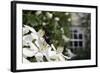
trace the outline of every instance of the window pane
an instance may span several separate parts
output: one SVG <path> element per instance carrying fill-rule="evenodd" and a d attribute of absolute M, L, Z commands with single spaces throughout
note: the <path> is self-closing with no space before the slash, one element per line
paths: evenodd
<path fill-rule="evenodd" d="M 77 47 L 78 46 L 78 42 L 76 41 L 74 41 L 74 47 Z"/>
<path fill-rule="evenodd" d="M 82 39 L 83 38 L 81 33 L 80 35 L 79 33 L 79 39 Z"/>
<path fill-rule="evenodd" d="M 74 34 L 74 39 L 78 39 L 77 34 Z"/>
<path fill-rule="evenodd" d="M 83 46 L 83 42 L 81 41 L 79 41 L 79 47 L 82 47 Z"/>

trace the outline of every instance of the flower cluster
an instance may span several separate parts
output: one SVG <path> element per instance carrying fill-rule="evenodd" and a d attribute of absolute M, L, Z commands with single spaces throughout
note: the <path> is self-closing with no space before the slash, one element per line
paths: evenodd
<path fill-rule="evenodd" d="M 73 56 L 67 57 L 69 56 L 65 56 L 61 53 L 63 52 L 63 47 L 58 47 L 58 48 L 57 50 L 53 44 L 49 45 L 45 40 L 43 37 L 45 33 L 41 28 L 37 33 L 34 28 L 30 27 L 31 26 L 24 25 L 23 30 L 23 61 L 24 63 L 28 63 L 31 61 L 26 58 L 29 58 L 34 57 L 35 58 L 37 62 L 44 62 L 44 59 L 43 58 L 45 57 L 47 61 L 66 61 L 64 60 L 69 59 Z M 65 37 L 64 37 L 65 39 L 67 38 Z"/>

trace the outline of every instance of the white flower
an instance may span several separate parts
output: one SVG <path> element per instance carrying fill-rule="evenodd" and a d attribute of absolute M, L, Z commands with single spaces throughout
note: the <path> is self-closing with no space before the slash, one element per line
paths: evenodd
<path fill-rule="evenodd" d="M 57 55 L 58 59 L 58 61 L 65 61 L 65 59 L 62 53 L 58 53 Z"/>
<path fill-rule="evenodd" d="M 27 57 L 31 57 L 35 55 L 35 53 L 28 48 L 23 48 L 23 55 L 25 55 Z"/>
<path fill-rule="evenodd" d="M 46 32 L 42 29 L 41 28 L 38 32 L 38 36 L 41 37 L 43 37 L 45 33 Z"/>
<path fill-rule="evenodd" d="M 52 43 L 51 46 L 47 43 L 43 37 L 43 36 L 45 33 L 45 31 L 41 29 L 37 32 L 36 33 L 35 29 L 29 26 L 25 25 L 25 29 L 29 30 L 30 32 L 31 30 L 31 33 L 24 36 L 23 37 L 23 47 L 24 45 L 27 46 L 31 46 L 28 48 L 23 48 L 23 58 L 24 56 L 23 62 L 24 62 L 28 63 L 29 61 L 25 58 L 30 57 L 31 57 L 35 56 L 37 61 L 39 62 L 43 62 L 43 56 L 45 56 L 48 61 L 65 61 L 65 57 L 66 57 L 68 56 L 63 56 L 62 51 L 63 51 L 63 47 L 57 47 L 57 51 L 54 45 Z M 62 35 L 62 37 L 66 42 L 70 39 L 68 38 L 64 35 Z M 69 50 L 69 54 L 71 55 L 71 58 L 73 56 L 71 52 Z M 25 33 L 29 31 L 24 30 L 23 29 L 23 33 L 25 31 Z M 59 20 L 58 16 L 56 19 L 57 20 Z M 31 41 L 35 40 L 35 42 L 34 43 Z M 60 29 L 63 31 L 63 28 Z"/>
<path fill-rule="evenodd" d="M 62 56 L 66 59 L 71 59 L 71 57 L 70 56 L 66 56 L 64 55 Z"/>
<path fill-rule="evenodd" d="M 34 39 L 38 39 L 38 35 L 34 28 L 30 27 L 31 26 L 24 25 L 23 32 L 24 34 L 29 32 L 29 31 L 33 32 L 27 35 L 23 36 L 23 40 L 30 41 L 32 41 Z"/>
<path fill-rule="evenodd" d="M 55 56 L 56 55 L 56 51 L 49 51 L 48 54 L 49 57 L 51 58 Z"/>
<path fill-rule="evenodd" d="M 53 16 L 53 14 L 48 12 L 46 13 L 47 17 L 51 19 Z"/>
<path fill-rule="evenodd" d="M 43 20 L 46 20 L 46 17 L 44 15 Z"/>
<path fill-rule="evenodd" d="M 71 20 L 71 18 L 68 18 L 69 23 Z"/>
<path fill-rule="evenodd" d="M 36 54 L 35 55 L 37 62 L 43 62 L 43 54 L 39 52 Z"/>
<path fill-rule="evenodd" d="M 25 58 L 23 56 L 23 63 L 30 63 L 30 61 L 29 61 Z"/>
<path fill-rule="evenodd" d="M 61 19 L 58 17 L 53 18 L 57 21 L 59 21 Z"/>
<path fill-rule="evenodd" d="M 26 41 L 27 42 L 31 42 L 35 39 L 38 39 L 37 35 L 31 34 L 23 36 L 24 43 Z"/>
<path fill-rule="evenodd" d="M 27 42 L 31 42 L 33 39 L 32 35 L 25 35 L 27 36 L 23 36 L 23 40 Z"/>
<path fill-rule="evenodd" d="M 71 52 L 71 50 L 66 48 L 66 49 L 68 53 L 69 57 L 72 57 L 70 58 L 77 56 L 75 54 Z"/>
<path fill-rule="evenodd" d="M 37 40 L 36 39 L 35 43 L 39 50 L 40 47 L 39 41 L 40 42 L 41 41 Z"/>
<path fill-rule="evenodd" d="M 30 27 L 31 26 L 24 25 L 25 27 L 26 28 L 35 34 L 37 34 L 37 33 L 34 28 Z"/>
<path fill-rule="evenodd" d="M 38 41 L 39 41 L 38 44 L 39 42 L 40 51 L 42 52 L 47 51 L 48 47 L 49 46 L 45 40 L 45 39 L 40 37 Z"/>
<path fill-rule="evenodd" d="M 51 44 L 51 48 L 55 51 L 56 51 L 56 49 L 53 44 Z M 50 50 L 51 50 L 51 49 L 50 48 Z"/>
<path fill-rule="evenodd" d="M 67 13 L 66 11 L 65 15 L 69 15 L 68 11 Z"/>
<path fill-rule="evenodd" d="M 38 52 L 38 48 L 34 43 L 30 42 L 29 46 L 30 44 L 30 51 L 31 49 L 34 53 Z"/>
<path fill-rule="evenodd" d="M 36 15 L 40 15 L 42 12 L 43 11 L 38 11 L 37 10 Z"/>
<path fill-rule="evenodd" d="M 62 35 L 62 40 L 63 38 L 65 42 L 68 42 L 70 39 L 64 35 Z"/>
<path fill-rule="evenodd" d="M 62 53 L 64 48 L 65 47 L 59 46 L 57 48 L 57 53 Z"/>
<path fill-rule="evenodd" d="M 44 26 L 47 24 L 44 22 L 41 24 Z"/>
<path fill-rule="evenodd" d="M 23 47 L 25 45 L 29 46 L 29 41 L 23 40 Z"/>
<path fill-rule="evenodd" d="M 63 28 L 59 29 L 63 32 L 61 33 L 64 33 L 64 29 Z"/>
<path fill-rule="evenodd" d="M 23 35 L 29 32 L 29 29 L 25 27 L 23 27 Z"/>

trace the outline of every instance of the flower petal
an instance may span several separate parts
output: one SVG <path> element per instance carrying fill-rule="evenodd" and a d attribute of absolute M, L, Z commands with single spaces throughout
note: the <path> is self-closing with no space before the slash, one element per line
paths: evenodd
<path fill-rule="evenodd" d="M 30 48 L 23 48 L 23 55 L 25 55 L 27 57 L 31 57 L 35 55 L 36 54 L 32 51 L 28 49 Z"/>

